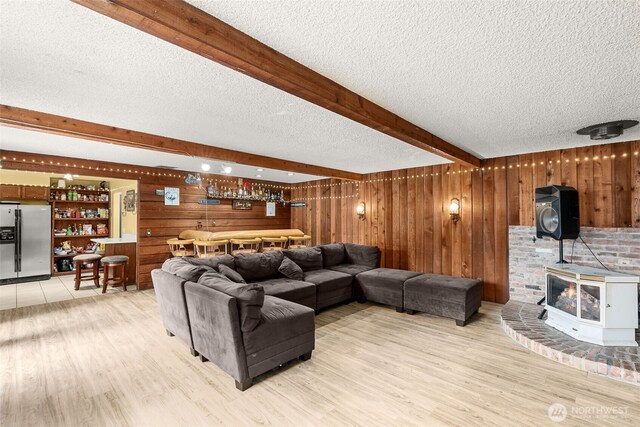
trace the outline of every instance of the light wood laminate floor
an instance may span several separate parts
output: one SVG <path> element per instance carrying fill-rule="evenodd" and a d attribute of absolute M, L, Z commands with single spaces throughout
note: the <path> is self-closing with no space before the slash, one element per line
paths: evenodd
<path fill-rule="evenodd" d="M 3 285 L 0 286 L 0 310 L 4 310 L 8 309 L 81 298 L 93 296 L 102 296 L 102 288 L 96 288 L 92 280 L 82 281 L 78 290 L 74 290 L 75 284 L 75 275 L 65 275 L 63 276 L 53 276 L 49 280 Z M 106 294 L 113 293 L 122 292 L 122 287 L 116 287 L 108 286 Z M 129 285 L 128 290 L 135 289 L 135 286 Z"/>
<path fill-rule="evenodd" d="M 0 311 L 0 426 L 55 425 L 128 425 L 132 426 L 199 425 L 451 425 L 530 426 L 553 425 L 546 412 L 552 403 L 562 403 L 569 413 L 564 425 L 640 425 L 640 388 L 589 374 L 559 364 L 532 353 L 511 341 L 499 327 L 499 305 L 484 303 L 478 319 L 461 329 L 454 321 L 423 314 L 410 316 L 379 305 L 352 303 L 327 310 L 316 317 L 316 349 L 310 362 L 295 361 L 263 377 L 245 393 L 236 390 L 232 379 L 211 363 L 201 363 L 178 338 L 166 336 L 152 290 L 70 300 Z M 607 418 L 592 412 L 615 408 L 626 413 Z"/>

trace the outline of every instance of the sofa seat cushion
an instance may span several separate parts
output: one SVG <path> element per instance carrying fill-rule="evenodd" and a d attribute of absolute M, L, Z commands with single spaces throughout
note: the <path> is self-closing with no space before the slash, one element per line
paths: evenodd
<path fill-rule="evenodd" d="M 366 271 L 355 276 L 355 291 L 356 297 L 365 299 L 374 302 L 390 305 L 401 308 L 403 307 L 403 286 L 405 281 L 421 274 L 420 273 L 397 269 L 381 268 L 377 268 L 372 270 Z"/>
<path fill-rule="evenodd" d="M 264 291 L 262 286 L 258 284 L 242 284 L 233 282 L 219 273 L 213 272 L 209 272 L 201 276 L 197 283 L 224 293 L 235 298 L 237 302 L 240 318 L 241 330 L 244 332 L 249 332 L 255 329 L 261 321 L 261 310 L 264 300 Z"/>
<path fill-rule="evenodd" d="M 323 260 L 321 251 L 319 247 L 311 247 L 309 248 L 304 248 L 282 251 L 284 255 L 293 261 L 305 271 L 319 270 L 323 268 Z"/>
<path fill-rule="evenodd" d="M 166 272 L 174 275 L 186 281 L 197 282 L 204 273 L 216 271 L 212 267 L 204 265 L 195 265 L 191 263 L 186 259 L 182 257 L 176 257 L 166 260 L 162 265 L 161 269 Z"/>
<path fill-rule="evenodd" d="M 281 354 L 285 354 L 293 351 L 294 358 L 310 351 L 314 348 L 315 334 L 315 314 L 313 309 L 295 303 L 271 296 L 266 296 L 261 312 L 261 320 L 259 324 L 253 331 L 243 333 L 243 339 L 249 372 L 252 377 L 261 373 L 267 369 L 252 369 L 272 359 L 277 359 Z M 274 365 L 267 362 L 267 366 Z"/>
<path fill-rule="evenodd" d="M 344 263 L 345 259 L 345 249 L 344 244 L 340 243 L 335 243 L 333 244 L 327 244 L 319 246 L 322 253 L 323 264 L 324 268 L 328 268 L 334 266 Z"/>
<path fill-rule="evenodd" d="M 312 283 L 316 286 L 318 293 L 326 292 L 344 288 L 351 288 L 352 284 L 352 276 L 347 274 L 336 271 L 325 269 L 317 270 L 305 272 L 304 281 Z"/>
<path fill-rule="evenodd" d="M 284 278 L 275 278 L 258 282 L 263 288 L 266 295 L 277 297 L 282 299 L 300 304 L 315 309 L 316 307 L 316 292 L 315 285 L 311 283 Z"/>
<path fill-rule="evenodd" d="M 331 267 L 327 267 L 327 269 L 351 275 L 351 276 L 355 276 L 360 273 L 374 269 L 375 268 L 366 265 L 356 264 L 340 264 Z"/>
<path fill-rule="evenodd" d="M 236 271 L 248 282 L 255 282 L 276 277 L 278 275 L 278 271 L 283 259 L 283 255 L 281 251 L 272 251 L 263 253 L 240 253 L 235 256 Z"/>
<path fill-rule="evenodd" d="M 478 279 L 473 279 L 431 274 L 423 274 L 405 281 L 404 290 L 404 305 L 406 309 L 424 312 L 463 321 L 468 320 L 471 315 L 477 311 L 481 304 L 482 294 L 482 281 Z"/>

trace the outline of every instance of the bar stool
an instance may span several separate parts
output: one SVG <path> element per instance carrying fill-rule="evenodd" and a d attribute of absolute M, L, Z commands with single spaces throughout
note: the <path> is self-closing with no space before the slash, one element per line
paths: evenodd
<path fill-rule="evenodd" d="M 129 258 L 128 256 L 122 255 L 114 255 L 101 258 L 104 269 L 104 273 L 102 293 L 106 293 L 107 287 L 109 285 L 114 286 L 119 284 L 123 284 L 123 290 L 127 291 L 126 274 L 126 268 Z M 110 277 L 110 269 L 113 269 L 114 276 Z M 116 277 L 116 270 L 120 273 Z"/>
<path fill-rule="evenodd" d="M 195 239 L 182 239 L 174 238 L 166 241 L 169 246 L 171 252 L 174 257 L 190 257 L 194 256 L 195 252 L 193 244 Z"/>
<path fill-rule="evenodd" d="M 208 240 L 204 241 L 200 240 L 194 240 L 193 244 L 195 251 L 195 257 L 200 258 L 209 258 L 213 257 L 220 256 L 227 254 L 227 245 L 229 242 L 229 240 Z"/>
<path fill-rule="evenodd" d="M 262 240 L 259 238 L 255 238 L 253 239 L 230 239 L 231 249 L 231 254 L 234 255 L 241 253 L 254 253 L 258 252 L 259 247 Z"/>
<path fill-rule="evenodd" d="M 74 289 L 79 290 L 80 285 L 81 281 L 89 280 L 93 280 L 96 287 L 100 287 L 99 280 L 99 260 L 101 259 L 101 255 L 93 254 L 81 254 L 73 257 L 74 262 L 76 271 L 75 274 L 75 284 Z M 82 275 L 82 266 L 87 265 L 92 263 L 92 271 L 90 275 Z"/>
<path fill-rule="evenodd" d="M 308 247 L 313 237 L 306 235 L 302 236 L 289 236 L 288 239 L 289 240 L 288 249 L 299 249 Z"/>
<path fill-rule="evenodd" d="M 262 252 L 274 251 L 281 250 L 285 249 L 285 246 L 288 240 L 287 237 L 282 236 L 280 237 L 262 237 Z"/>

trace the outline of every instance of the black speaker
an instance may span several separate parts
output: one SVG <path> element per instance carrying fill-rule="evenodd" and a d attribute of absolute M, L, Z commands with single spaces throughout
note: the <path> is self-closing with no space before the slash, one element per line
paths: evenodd
<path fill-rule="evenodd" d="M 535 191 L 536 213 L 536 234 L 538 238 L 548 236 L 557 240 L 568 239 L 576 239 L 580 233 L 579 212 L 579 195 L 578 191 L 571 187 L 565 186 L 556 186 L 552 186 L 537 188 Z"/>

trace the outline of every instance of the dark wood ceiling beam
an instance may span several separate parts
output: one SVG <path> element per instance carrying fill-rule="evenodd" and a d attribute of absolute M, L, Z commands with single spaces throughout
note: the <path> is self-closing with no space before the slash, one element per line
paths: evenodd
<path fill-rule="evenodd" d="M 71 0 L 81 5 L 226 66 L 369 127 L 420 148 L 448 159 L 477 167 L 481 165 L 479 158 L 435 136 L 423 129 L 366 99 L 245 34 L 231 26 L 182 0 Z"/>
<path fill-rule="evenodd" d="M 84 121 L 66 117 L 9 106 L 0 104 L 0 124 L 14 127 L 119 145 L 168 153 L 254 166 L 285 171 L 352 180 L 362 180 L 363 176 L 357 173 L 290 161 L 232 150 L 161 136 Z"/>

